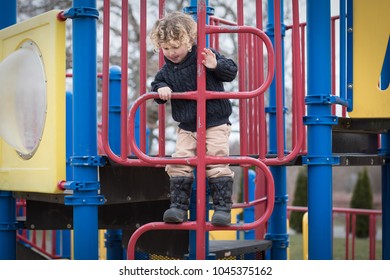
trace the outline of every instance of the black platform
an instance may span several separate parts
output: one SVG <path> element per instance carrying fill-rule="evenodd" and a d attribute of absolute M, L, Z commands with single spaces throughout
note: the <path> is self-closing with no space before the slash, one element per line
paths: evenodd
<path fill-rule="evenodd" d="M 390 128 L 390 119 L 366 118 L 338 118 L 338 123 L 332 127 L 332 153 L 340 158 L 340 166 L 376 166 L 384 165 L 388 160 L 385 155 L 381 155 L 379 149 L 379 134 L 387 132 Z"/>
<path fill-rule="evenodd" d="M 272 245 L 272 242 L 268 240 L 211 240 L 209 243 L 209 252 L 215 254 L 217 259 L 232 258 L 230 257 L 240 258 L 244 255 L 252 253 L 260 253 L 261 259 L 264 259 L 264 255 L 266 250 L 270 249 Z"/>
<path fill-rule="evenodd" d="M 100 194 L 104 195 L 106 202 L 98 207 L 98 229 L 123 229 L 122 242 L 123 246 L 127 247 L 128 241 L 132 233 L 144 224 L 152 222 L 161 222 L 164 212 L 170 205 L 169 196 L 169 178 L 163 167 L 135 167 L 112 165 L 108 162 L 107 166 L 99 167 L 100 187 Z M 45 194 L 37 193 L 17 192 L 13 194 L 17 198 L 26 199 L 27 216 L 23 226 L 28 229 L 73 229 L 73 207 L 64 204 L 65 196 L 72 194 Z M 144 234 L 137 243 L 137 249 L 148 251 L 158 254 L 164 253 L 172 257 L 182 256 L 188 253 L 188 232 L 175 230 L 176 231 L 151 231 Z"/>

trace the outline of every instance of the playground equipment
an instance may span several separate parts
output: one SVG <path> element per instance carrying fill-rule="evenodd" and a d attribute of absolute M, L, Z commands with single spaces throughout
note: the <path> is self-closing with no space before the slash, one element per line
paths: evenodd
<path fill-rule="evenodd" d="M 389 11 L 389 1 L 379 0 L 368 3 L 362 0 L 340 0 L 340 79 L 338 96 L 332 88 L 335 78 L 332 61 L 330 3 L 326 0 L 306 0 L 307 25 L 299 24 L 298 0 L 291 1 L 293 23 L 287 31 L 283 22 L 284 4 L 279 1 L 268 1 L 268 24 L 264 33 L 262 1 L 254 1 L 256 8 L 256 27 L 246 26 L 244 20 L 244 1 L 237 0 L 237 22 L 230 22 L 213 16 L 212 1 L 191 1 L 185 11 L 193 15 L 198 23 L 198 44 L 200 49 L 208 45 L 219 49 L 218 38 L 219 33 L 238 33 L 239 92 L 218 92 L 205 91 L 205 71 L 199 62 L 198 69 L 198 91 L 179 94 L 174 92 L 173 97 L 198 101 L 198 152 L 196 158 L 172 159 L 165 152 L 165 126 L 159 125 L 158 155 L 149 155 L 147 151 L 146 109 L 145 102 L 156 95 L 147 92 L 146 66 L 140 69 L 140 95 L 129 111 L 127 94 L 128 16 L 122 16 L 122 69 L 110 67 L 110 1 L 104 1 L 103 73 L 101 77 L 103 84 L 101 137 L 102 154 L 98 154 L 97 105 L 96 21 L 100 17 L 94 0 L 73 0 L 73 7 L 66 11 L 51 11 L 26 23 L 16 23 L 16 1 L 1 1 L 4 8 L 0 11 L 1 69 L 5 60 L 27 41 L 33 43 L 35 52 L 42 55 L 46 84 L 46 115 L 41 141 L 31 150 L 1 141 L 0 178 L 0 259 L 16 259 L 16 231 L 20 228 L 73 230 L 73 259 L 98 259 L 98 228 L 106 229 L 107 258 L 114 259 L 129 258 L 167 258 L 209 259 L 225 257 L 287 259 L 288 238 L 286 218 L 287 214 L 286 167 L 295 164 L 306 164 L 308 168 L 309 201 L 308 214 L 309 233 L 308 240 L 309 259 L 332 259 L 332 169 L 334 165 L 382 165 L 383 259 L 390 259 L 389 228 L 389 128 L 388 97 L 389 65 L 389 26 L 382 15 Z M 230 163 L 243 169 L 244 203 L 235 203 L 234 208 L 254 208 L 254 221 L 222 228 L 212 226 L 207 220 L 207 181 L 205 177 L 205 166 L 214 163 Z M 205 105 L 207 99 L 219 97 L 238 99 L 240 120 L 240 154 L 226 158 L 205 156 Z M 197 171 L 190 221 L 179 225 L 160 223 L 163 211 L 169 206 L 167 177 L 163 167 L 172 163 L 194 165 Z M 292 101 L 289 109 L 292 115 L 292 143 L 286 140 L 286 116 L 284 60 L 285 32 L 292 32 Z M 65 19 L 72 20 L 73 46 L 73 89 L 65 103 L 64 43 L 63 24 Z M 210 241 L 208 232 L 216 230 L 254 230 L 255 240 Z M 146 37 L 147 15 L 146 1 L 140 1 L 140 63 L 146 63 Z M 15 198 L 26 199 L 26 221 L 16 221 Z M 248 168 L 253 168 L 257 175 L 254 199 L 248 193 Z M 343 106 L 351 117 L 337 117 L 331 109 L 336 105 Z M 378 43 L 372 48 L 364 43 L 368 33 Z M 165 123 L 165 107 L 159 107 L 159 124 Z M 159 17 L 163 14 L 164 1 L 159 0 Z M 369 28 L 362 22 L 366 15 L 371 19 Z M 128 11 L 128 1 L 122 1 L 122 11 Z M 28 28 L 34 23 L 44 31 Z M 20 124 L 13 122 L 12 129 Z M 308 106 L 305 116 L 304 103 Z"/>

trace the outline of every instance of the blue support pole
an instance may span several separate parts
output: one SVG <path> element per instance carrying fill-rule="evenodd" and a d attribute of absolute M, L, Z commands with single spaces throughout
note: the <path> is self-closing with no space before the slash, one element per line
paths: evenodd
<path fill-rule="evenodd" d="M 382 167 L 382 260 L 390 260 L 390 237 L 389 239 L 390 233 L 390 164 L 389 160 L 390 156 L 390 132 L 386 132 L 388 133 L 382 135 L 382 150 L 386 156 L 386 163 Z"/>
<path fill-rule="evenodd" d="M 268 231 L 265 238 L 272 241 L 272 246 L 269 258 L 275 260 L 287 260 L 287 249 L 289 241 L 287 230 L 287 201 L 288 199 L 286 183 L 286 166 L 278 166 L 269 168 L 273 174 L 275 190 L 275 203 L 273 212 L 268 222 Z M 276 107 L 276 84 L 274 79 L 270 87 L 270 91 L 269 106 L 266 110 L 269 115 L 269 154 L 277 154 Z M 267 33 L 273 44 L 275 44 L 275 34 L 274 1 L 270 0 L 268 3 L 268 16 Z M 285 27 L 283 23 L 283 0 L 280 4 L 282 38 L 284 37 Z M 282 77 L 284 77 L 284 59 L 282 59 Z M 284 44 L 282 39 L 282 56 L 284 52 Z M 284 79 L 282 88 L 284 89 Z"/>
<path fill-rule="evenodd" d="M 119 155 L 120 153 L 121 141 L 120 137 L 121 123 L 121 70 L 119 66 L 115 66 L 110 68 L 109 99 L 109 126 L 108 137 L 111 149 L 115 153 Z M 122 236 L 122 230 L 118 229 L 108 229 L 105 234 L 105 244 L 107 252 L 107 260 L 119 260 L 123 259 Z"/>
<path fill-rule="evenodd" d="M 113 152 L 119 155 L 120 153 L 121 141 L 120 137 L 121 125 L 121 70 L 119 66 L 114 66 L 110 68 L 109 93 L 109 124 L 108 137 L 110 146 Z"/>
<path fill-rule="evenodd" d="M 73 181 L 73 166 L 70 165 L 70 159 L 72 155 L 73 151 L 73 96 L 72 92 L 68 91 L 66 93 L 66 181 Z M 71 230 L 62 230 L 62 258 L 71 258 Z"/>
<path fill-rule="evenodd" d="M 70 230 L 61 230 L 62 249 L 62 255 L 61 253 L 62 258 L 66 259 L 70 259 L 71 257 L 71 234 Z"/>
<path fill-rule="evenodd" d="M 192 221 L 196 220 L 196 195 L 197 191 L 196 184 L 196 171 L 194 181 L 192 188 L 192 193 L 190 198 L 189 213 L 189 220 Z M 197 259 L 196 258 L 196 232 L 194 231 L 189 231 L 189 250 L 188 259 L 193 260 Z M 196 22 L 197 20 L 197 0 L 191 0 L 189 5 L 190 6 L 183 8 L 183 12 L 191 15 Z M 208 238 L 205 239 L 208 240 Z"/>
<path fill-rule="evenodd" d="M 248 197 L 249 201 L 254 201 L 255 199 L 256 184 L 255 183 L 256 177 L 256 173 L 254 170 L 250 169 L 248 171 Z M 244 223 L 250 223 L 255 221 L 255 211 L 254 206 L 243 209 L 243 213 Z M 255 238 L 255 230 L 248 230 L 244 231 L 244 240 L 254 240 Z"/>
<path fill-rule="evenodd" d="M 73 7 L 64 13 L 65 18 L 72 18 L 73 48 L 73 152 L 69 163 L 73 168 L 73 181 L 67 181 L 65 187 L 73 191 L 73 194 L 65 197 L 65 204 L 73 206 L 74 250 L 74 258 L 78 260 L 91 260 L 98 259 L 98 205 L 104 204 L 104 197 L 98 194 L 100 186 L 98 179 L 98 167 L 101 163 L 101 159 L 97 154 L 97 53 L 96 49 L 97 33 L 97 20 L 99 16 L 95 0 L 73 0 Z"/>
<path fill-rule="evenodd" d="M 382 260 L 390 260 L 390 195 L 390 135 L 389 130 L 387 133 L 382 135 L 381 147 L 383 152 L 386 156 L 386 163 L 382 167 Z M 390 40 L 389 42 L 381 74 L 381 81 L 380 85 L 383 90 L 389 87 L 390 77 Z"/>
<path fill-rule="evenodd" d="M 332 259 L 333 249 L 332 236 L 332 165 L 337 163 L 337 158 L 332 157 L 332 125 L 337 122 L 337 118 L 331 115 L 331 104 L 323 100 L 329 99 L 331 92 L 331 67 L 330 63 L 331 59 L 331 23 L 330 2 L 327 0 L 308 0 L 307 3 L 307 60 L 308 64 L 307 69 L 308 77 L 307 82 L 308 96 L 306 100 L 308 114 L 305 118 L 305 123 L 308 127 L 308 152 L 307 156 L 303 158 L 303 162 L 308 165 L 308 208 L 309 230 L 309 259 L 316 259 L 327 260 Z"/>
<path fill-rule="evenodd" d="M 191 15 L 196 22 L 197 20 L 197 9 L 198 7 L 197 0 L 191 0 L 190 3 L 191 4 L 187 7 L 183 8 L 183 12 L 184 12 Z M 214 8 L 209 6 L 209 2 L 210 1 L 206 0 L 206 24 L 209 24 L 209 16 L 211 16 L 215 14 L 215 10 Z M 207 33 L 206 38 L 206 47 L 209 47 L 209 36 Z"/>
<path fill-rule="evenodd" d="M 16 232 L 17 228 L 16 215 L 16 202 L 13 197 L 12 192 L 8 191 L 0 191 L 0 256 L 0 260 L 16 260 Z M 0 0 L 0 30 L 16 23 L 17 7 L 16 0 L 11 1 L 5 0 Z"/>
<path fill-rule="evenodd" d="M 118 229 L 111 229 L 107 230 L 104 236 L 105 238 L 106 256 L 107 260 L 123 260 L 124 256 L 124 254 L 122 246 L 122 230 Z"/>
<path fill-rule="evenodd" d="M 73 167 L 70 163 L 70 159 L 72 155 L 73 151 L 73 96 L 72 92 L 67 91 L 66 94 L 66 160 L 67 158 L 66 167 L 66 181 L 72 181 L 73 179 Z"/>
<path fill-rule="evenodd" d="M 12 195 L 12 192 L 6 191 L 0 191 L 0 248 L 1 246 L 0 255 L 0 260 L 16 260 L 16 232 L 17 228 L 16 215 L 16 204 L 15 200 Z"/>
<path fill-rule="evenodd" d="M 55 232 L 56 236 L 55 245 L 55 254 L 59 256 L 63 259 L 69 259 L 71 258 L 70 253 L 70 230 L 56 230 Z"/>
<path fill-rule="evenodd" d="M 347 48 L 346 50 L 347 43 L 346 32 L 347 34 L 346 16 L 347 18 L 346 11 L 346 0 L 340 0 L 339 6 L 340 8 L 340 30 L 339 34 L 340 42 L 340 64 L 339 62 L 340 71 L 339 69 L 340 75 L 340 94 L 339 94 L 341 99 L 347 99 L 346 84 L 347 86 L 346 80 L 347 56 L 346 58 Z"/>
<path fill-rule="evenodd" d="M 353 110 L 353 85 L 352 87 L 353 81 L 353 31 L 352 33 L 353 27 L 353 0 L 347 0 L 347 16 L 346 20 L 347 28 L 346 26 L 347 31 L 346 40 L 346 65 L 347 71 L 346 75 L 347 85 L 347 96 L 348 104 L 347 111 L 350 112 Z"/>
<path fill-rule="evenodd" d="M 2 29 L 10 26 L 16 23 L 17 15 L 17 1 L 15 0 L 0 0 L 0 8 L 1 6 L 0 13 L 0 29 Z"/>

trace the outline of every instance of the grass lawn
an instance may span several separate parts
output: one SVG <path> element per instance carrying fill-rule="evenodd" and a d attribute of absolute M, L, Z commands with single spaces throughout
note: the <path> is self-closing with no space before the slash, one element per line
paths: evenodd
<path fill-rule="evenodd" d="M 290 260 L 302 260 L 303 258 L 302 234 L 290 234 L 289 257 Z M 357 238 L 355 241 L 355 260 L 369 260 L 369 239 L 363 239 Z M 346 260 L 345 245 L 345 238 L 333 238 L 333 260 Z M 381 261 L 382 257 L 382 244 L 381 240 L 376 241 L 376 259 Z M 352 259 L 352 240 L 350 237 L 349 243 L 350 241 L 349 248 L 350 252 L 349 255 L 349 259 Z"/>

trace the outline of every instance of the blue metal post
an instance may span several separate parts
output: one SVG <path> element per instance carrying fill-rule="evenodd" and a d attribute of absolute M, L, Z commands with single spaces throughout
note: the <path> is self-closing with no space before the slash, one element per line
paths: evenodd
<path fill-rule="evenodd" d="M 12 195 L 12 192 L 6 191 L 0 191 L 0 248 L 1 246 L 0 255 L 0 260 L 16 260 L 16 232 L 17 228 L 16 215 L 16 204 L 15 200 Z"/>
<path fill-rule="evenodd" d="M 70 165 L 70 159 L 72 155 L 73 151 L 73 96 L 72 92 L 68 91 L 66 93 L 66 181 L 73 181 L 73 166 Z M 62 238 L 61 237 L 62 245 L 62 258 L 71 258 L 71 230 L 61 230 Z"/>
<path fill-rule="evenodd" d="M 308 208 L 309 230 L 309 259 L 322 259 L 320 260 L 332 259 L 332 173 L 332 164 L 336 164 L 336 158 L 332 158 L 332 125 L 338 120 L 331 115 L 331 105 L 328 101 L 331 94 L 331 35 L 330 31 L 331 23 L 330 2 L 327 0 L 308 0 L 307 3 L 307 60 L 308 64 L 307 69 L 308 77 L 307 82 L 308 96 L 306 100 L 308 114 L 305 118 L 305 123 L 308 127 L 308 152 L 307 157 L 304 157 L 304 163 L 308 165 Z"/>
<path fill-rule="evenodd" d="M 109 126 L 108 137 L 110 146 L 113 152 L 119 155 L 120 154 L 121 140 L 120 138 L 121 122 L 121 71 L 120 67 L 116 66 L 110 67 L 109 99 Z"/>
<path fill-rule="evenodd" d="M 194 19 L 196 22 L 197 20 L 197 6 L 198 8 L 197 0 L 191 0 L 190 3 L 191 4 L 187 7 L 183 8 L 183 12 L 184 12 L 191 15 Z M 215 11 L 214 8 L 213 8 L 209 6 L 209 2 L 210 1 L 206 0 L 206 24 L 209 24 L 209 17 L 210 15 L 214 15 Z M 209 35 L 206 35 L 206 46 L 210 45 L 209 44 Z"/>
<path fill-rule="evenodd" d="M 254 170 L 250 169 L 248 171 L 248 197 L 249 201 L 254 201 L 255 199 L 256 184 L 255 183 L 256 177 L 256 173 Z M 249 223 L 254 222 L 255 218 L 255 215 L 254 210 L 255 212 L 254 206 L 246 208 L 243 211 L 244 223 Z M 246 230 L 244 233 L 244 239 L 247 240 L 254 240 L 255 238 L 255 230 Z"/>
<path fill-rule="evenodd" d="M 382 260 L 390 260 L 390 237 L 389 239 L 390 233 L 390 164 L 389 160 L 390 156 L 390 132 L 382 135 L 382 150 L 386 156 L 386 163 L 382 167 Z"/>
<path fill-rule="evenodd" d="M 340 11 L 340 31 L 339 35 L 340 39 L 340 71 L 339 69 L 340 75 L 340 98 L 345 99 L 346 99 L 347 95 L 346 88 L 347 83 L 346 82 L 346 74 L 347 62 L 346 64 L 347 59 L 346 55 L 347 51 L 346 47 L 347 45 L 347 40 L 346 35 L 347 31 L 346 18 L 346 0 L 340 0 L 340 5 L 339 3 Z"/>
<path fill-rule="evenodd" d="M 270 169 L 273 175 L 275 187 L 275 203 L 273 212 L 268 222 L 268 231 L 265 238 L 272 241 L 272 247 L 270 253 L 270 259 L 281 260 L 287 260 L 287 249 L 289 241 L 287 230 L 287 201 L 288 199 L 286 183 L 286 166 L 278 166 L 276 167 L 271 167 Z M 269 115 L 269 154 L 277 154 L 276 107 L 276 84 L 274 79 L 270 87 L 269 107 L 267 108 L 267 112 Z M 268 3 L 268 15 L 267 34 L 274 45 L 275 42 L 275 34 L 274 1 L 270 0 Z M 283 0 L 280 4 L 281 22 L 281 27 L 282 35 L 284 38 L 285 27 L 283 23 Z M 284 73 L 284 59 L 282 59 L 282 73 Z M 284 45 L 282 39 L 282 56 L 284 52 Z M 284 89 L 284 79 L 282 88 Z"/>
<path fill-rule="evenodd" d="M 12 192 L 6 191 L 0 191 L 0 256 L 0 260 L 16 260 L 16 231 L 17 227 L 16 216 L 16 202 L 13 197 Z M 7 27 L 16 23 L 16 19 L 17 9 L 16 0 L 11 1 L 5 0 L 0 0 L 0 29 Z"/>
<path fill-rule="evenodd" d="M 73 151 L 73 100 L 73 96 L 72 92 L 68 91 L 66 93 L 66 160 L 67 158 L 66 167 L 66 181 L 72 181 L 73 179 L 73 167 L 70 163 L 70 159 L 72 155 Z"/>
<path fill-rule="evenodd" d="M 70 247 L 70 230 L 56 230 L 55 232 L 56 236 L 55 245 L 55 254 L 59 256 L 64 259 L 69 259 L 71 258 Z"/>
<path fill-rule="evenodd" d="M 347 95 L 346 97 L 348 101 L 348 104 L 347 111 L 350 112 L 353 110 L 353 86 L 352 88 L 353 80 L 353 31 L 352 33 L 353 27 L 353 0 L 347 0 L 347 10 L 346 27 L 347 31 L 346 40 L 346 67 L 347 71 L 346 75 L 347 87 Z M 341 79 L 340 82 L 341 84 Z"/>
<path fill-rule="evenodd" d="M 109 99 L 109 126 L 108 137 L 111 149 L 115 153 L 119 155 L 120 153 L 120 149 L 121 139 L 120 139 L 121 121 L 121 70 L 119 66 L 115 66 L 110 68 Z M 118 229 L 110 229 L 106 231 L 105 237 L 106 241 L 105 244 L 107 251 L 107 260 L 119 260 L 123 259 L 122 236 L 122 231 Z"/>
<path fill-rule="evenodd" d="M 65 204 L 73 206 L 74 250 L 74 258 L 78 260 L 88 260 L 98 259 L 98 205 L 104 204 L 104 197 L 98 194 L 99 187 L 97 167 L 102 163 L 97 154 L 97 55 L 96 50 L 98 13 L 95 0 L 73 0 L 73 7 L 64 13 L 65 17 L 72 19 L 73 47 L 73 152 L 69 162 L 73 168 L 73 181 L 66 182 L 66 188 L 72 190 L 73 194 L 65 197 Z"/>
<path fill-rule="evenodd" d="M 122 246 L 122 230 L 118 229 L 111 229 L 107 230 L 104 236 L 106 241 L 105 240 L 106 254 L 107 260 L 123 260 L 124 254 Z"/>
<path fill-rule="evenodd" d="M 390 136 L 390 132 L 386 132 L 388 133 L 382 135 L 382 149 L 386 157 L 386 163 L 382 167 L 382 258 L 385 260 L 390 260 L 390 195 Z M 381 89 L 385 89 L 389 87 L 390 77 L 390 42 L 389 42 L 382 70 L 381 77 Z"/>
<path fill-rule="evenodd" d="M 58 246 L 61 246 L 61 257 L 65 259 L 70 259 L 71 257 L 71 234 L 70 230 L 61 230 L 59 231 L 61 234 L 61 241 L 60 239 L 61 245 Z"/>
<path fill-rule="evenodd" d="M 0 7 L 1 5 L 0 14 L 0 29 L 2 29 L 12 25 L 16 23 L 17 15 L 17 1 L 15 0 L 0 0 Z"/>

